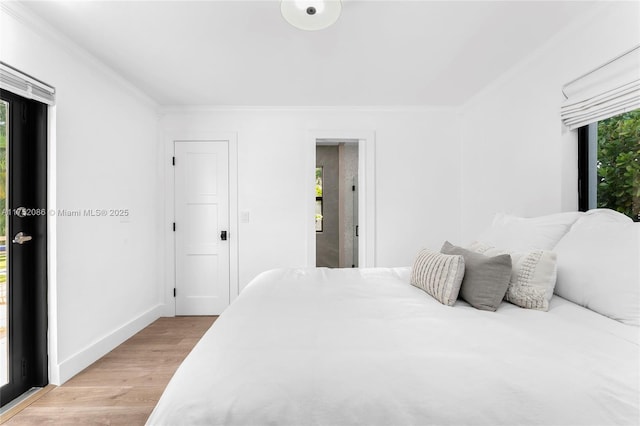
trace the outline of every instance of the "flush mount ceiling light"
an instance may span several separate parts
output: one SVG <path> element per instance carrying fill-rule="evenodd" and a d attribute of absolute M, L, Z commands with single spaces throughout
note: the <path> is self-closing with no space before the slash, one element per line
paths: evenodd
<path fill-rule="evenodd" d="M 342 6 L 340 0 L 281 0 L 281 13 L 285 20 L 295 27 L 300 29 L 309 31 L 320 30 L 328 27 L 335 23 L 341 14 Z"/>

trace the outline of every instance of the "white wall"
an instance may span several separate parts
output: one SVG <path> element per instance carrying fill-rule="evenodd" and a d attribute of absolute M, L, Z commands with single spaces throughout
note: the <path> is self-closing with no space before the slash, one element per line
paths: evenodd
<path fill-rule="evenodd" d="M 0 14 L 0 50 L 1 60 L 54 86 L 57 91 L 53 137 L 50 141 L 50 206 L 68 210 L 101 209 L 128 209 L 132 216 L 124 222 L 114 217 L 51 217 L 50 228 L 50 378 L 53 383 L 63 382 L 159 316 L 157 213 L 159 191 L 156 156 L 158 119 L 155 105 L 89 56 L 75 48 L 17 5 L 7 6 L 4 1 Z"/>
<path fill-rule="evenodd" d="M 566 129 L 560 122 L 559 110 L 563 97 L 561 89 L 564 84 L 630 48 L 640 42 L 640 2 L 611 3 L 607 2 L 593 13 L 579 20 L 507 72 L 461 108 L 463 150 L 462 163 L 462 235 L 465 240 L 471 239 L 489 223 L 495 212 L 505 211 L 520 215 L 530 216 L 577 209 L 577 134 Z"/>
<path fill-rule="evenodd" d="M 308 142 L 309 131 L 359 130 L 375 133 L 376 266 L 410 265 L 419 247 L 439 248 L 443 241 L 464 242 L 486 225 L 498 209 L 526 216 L 576 209 L 576 134 L 565 130 L 558 119 L 562 84 L 639 42 L 638 3 L 606 4 L 593 15 L 572 26 L 503 75 L 460 109 L 276 109 L 167 109 L 161 120 L 162 135 L 158 136 L 155 104 L 28 14 L 14 12 L 22 9 L 3 1 L 0 12 L 0 59 L 55 86 L 58 92 L 52 162 L 52 202 L 59 209 L 126 208 L 132 213 L 128 223 L 112 218 L 52 218 L 50 305 L 51 372 L 53 383 L 61 383 L 161 314 L 159 303 L 173 303 L 165 299 L 162 248 L 165 242 L 162 221 L 165 162 L 162 143 L 166 134 L 218 131 L 238 133 L 238 209 L 250 211 L 250 223 L 239 223 L 239 279 L 241 289 L 259 272 L 276 267 L 306 266 L 308 218 L 307 160 L 316 147 Z"/>
<path fill-rule="evenodd" d="M 315 148 L 309 141 L 309 131 L 334 130 L 375 131 L 376 159 L 376 266 L 410 265 L 419 247 L 439 248 L 445 239 L 459 240 L 460 178 L 460 145 L 455 111 L 422 109 L 405 110 L 301 109 L 168 110 L 161 121 L 162 130 L 173 135 L 216 129 L 221 132 L 237 132 L 238 148 L 238 210 L 250 210 L 250 223 L 239 223 L 239 280 L 241 289 L 258 273 L 273 268 L 307 266 L 308 197 L 313 192 L 307 187 L 313 172 L 306 170 L 308 157 Z"/>

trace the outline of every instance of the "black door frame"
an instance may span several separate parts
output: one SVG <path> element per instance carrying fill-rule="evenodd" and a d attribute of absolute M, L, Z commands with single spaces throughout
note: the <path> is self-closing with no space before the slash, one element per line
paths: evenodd
<path fill-rule="evenodd" d="M 8 189 L 6 209 L 7 217 L 8 289 L 9 309 L 8 313 L 9 325 L 7 334 L 9 341 L 9 384 L 0 387 L 0 407 L 8 403 L 33 387 L 42 387 L 48 384 L 47 331 L 47 131 L 47 105 L 0 89 L 0 98 L 9 103 L 7 146 L 8 146 L 7 171 Z M 34 238 L 23 245 L 11 242 L 14 236 L 21 231 Z"/>

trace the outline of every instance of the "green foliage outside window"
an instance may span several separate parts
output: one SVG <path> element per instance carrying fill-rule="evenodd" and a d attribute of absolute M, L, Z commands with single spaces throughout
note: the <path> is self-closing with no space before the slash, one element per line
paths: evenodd
<path fill-rule="evenodd" d="M 316 197 L 322 197 L 323 195 L 322 187 L 323 169 L 322 167 L 316 167 L 316 176 L 315 174 L 316 179 L 316 183 L 315 187 L 316 193 Z"/>
<path fill-rule="evenodd" d="M 631 217 L 635 221 L 640 221 L 640 110 L 636 110 L 598 122 L 598 141 L 597 162 L 598 174 L 597 203 L 598 207 L 613 209 Z"/>

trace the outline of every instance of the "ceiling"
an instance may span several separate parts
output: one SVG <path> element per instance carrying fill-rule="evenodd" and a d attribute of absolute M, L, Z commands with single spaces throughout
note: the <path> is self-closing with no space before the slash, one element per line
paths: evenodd
<path fill-rule="evenodd" d="M 163 105 L 256 106 L 356 106 L 424 105 L 455 106 L 463 103 L 498 76 L 565 27 L 572 20 L 594 7 L 594 2 L 498 1 L 367 1 L 343 0 L 343 13 L 336 24 L 326 30 L 307 32 L 292 27 L 282 18 L 278 0 L 248 1 L 28 1 L 25 6 Z"/>

